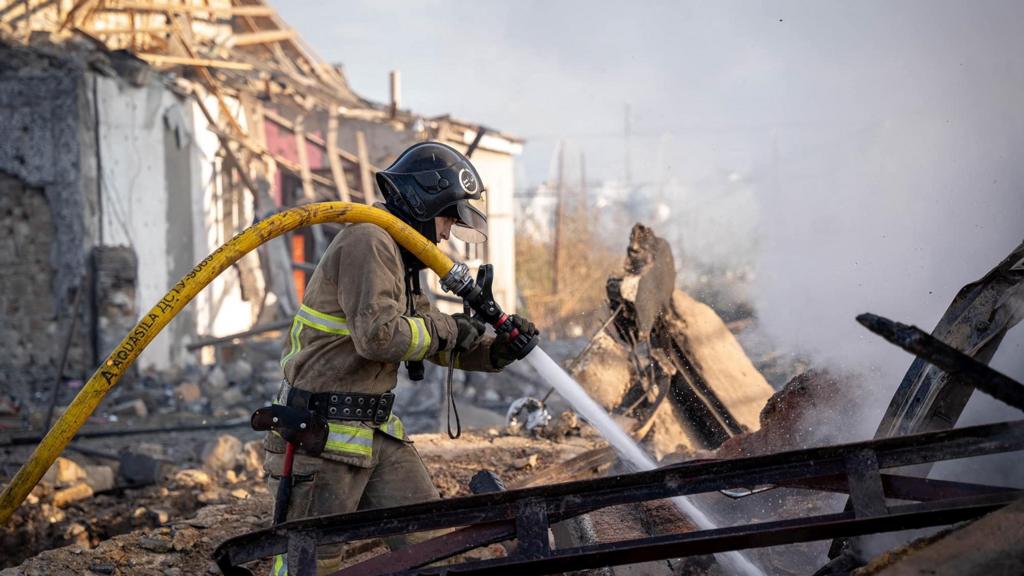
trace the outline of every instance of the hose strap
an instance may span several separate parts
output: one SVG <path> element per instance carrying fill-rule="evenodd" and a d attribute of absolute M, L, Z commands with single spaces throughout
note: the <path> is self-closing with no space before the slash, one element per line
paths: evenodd
<path fill-rule="evenodd" d="M 453 382 L 454 366 L 458 361 L 459 352 L 453 352 L 451 362 L 449 362 L 448 369 L 446 386 L 447 394 L 447 407 L 446 411 L 447 421 L 447 433 L 451 439 L 458 439 L 461 435 L 461 424 L 453 391 Z M 456 428 L 453 434 L 451 423 L 451 417 L 454 411 Z"/>

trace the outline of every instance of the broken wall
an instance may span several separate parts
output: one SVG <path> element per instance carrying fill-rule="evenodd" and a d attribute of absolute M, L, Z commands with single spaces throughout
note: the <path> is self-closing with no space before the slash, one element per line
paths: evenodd
<path fill-rule="evenodd" d="M 232 174 L 231 164 L 220 153 L 221 143 L 197 105 L 190 101 L 186 116 L 192 139 L 190 146 L 192 167 L 191 205 L 194 225 L 192 262 L 186 267 L 185 272 L 254 221 L 253 199 Z M 224 336 L 248 330 L 255 324 L 262 299 L 262 282 L 248 293 L 243 288 L 242 267 L 258 257 L 252 252 L 216 278 L 194 301 L 196 332 L 202 336 Z M 203 99 L 206 107 L 217 120 L 221 114 L 215 97 L 207 96 Z M 244 115 L 238 114 L 238 102 L 228 98 L 226 102 L 244 127 Z"/>
<path fill-rule="evenodd" d="M 0 134 L 5 135 L 0 141 L 0 343 L 5 353 L 0 356 L 0 388 L 15 391 L 56 377 L 61 335 L 69 328 L 71 316 L 67 309 L 86 272 L 89 243 L 88 216 L 93 212 L 94 197 L 81 168 L 91 154 L 88 140 L 82 140 L 80 126 L 91 121 L 86 95 L 87 83 L 82 66 L 76 63 L 0 45 Z M 80 371 L 93 360 L 87 338 L 75 338 L 69 356 L 69 373 Z M 88 306 L 80 307 L 80 326 L 88 326 Z"/>
<path fill-rule="evenodd" d="M 122 78 L 91 75 L 97 85 L 92 96 L 99 120 L 99 128 L 96 138 L 99 143 L 98 163 L 101 173 L 102 213 L 99 218 L 99 243 L 105 246 L 130 248 L 135 256 L 124 263 L 135 262 L 137 269 L 131 272 L 136 282 L 132 311 L 149 310 L 192 265 L 195 260 L 191 248 L 192 217 L 186 207 L 191 205 L 190 190 L 172 185 L 188 182 L 188 163 L 173 162 L 175 155 L 170 153 L 179 145 L 188 146 L 189 136 L 169 138 L 168 134 L 180 130 L 180 121 L 173 125 L 168 119 L 186 114 L 178 97 L 157 81 L 131 83 Z M 186 336 L 187 313 L 171 324 L 175 327 L 160 333 L 140 357 L 140 366 L 166 369 L 179 359 L 183 351 L 180 338 Z M 117 344 L 133 323 L 124 328 L 119 321 L 116 331 L 104 337 L 103 354 Z"/>
<path fill-rule="evenodd" d="M 130 246 L 97 246 L 92 251 L 92 274 L 96 280 L 90 284 L 93 291 L 92 307 L 97 319 L 97 323 L 94 336 L 99 350 L 106 351 L 113 350 L 134 326 L 139 316 L 138 305 L 138 264 L 135 251 Z"/>
<path fill-rule="evenodd" d="M 192 100 L 178 91 L 166 77 L 129 68 L 132 73 L 121 76 L 88 75 L 97 83 L 89 97 L 99 118 L 97 164 L 100 173 L 99 202 L 103 209 L 98 219 L 98 244 L 130 248 L 134 253 L 137 266 L 134 308 L 138 314 L 150 308 L 199 261 L 253 222 L 252 198 L 232 176 L 231 167 L 220 154 L 220 141 Z M 139 367 L 165 370 L 187 361 L 184 344 L 198 336 L 223 336 L 252 328 L 263 294 L 258 290 L 244 291 L 240 274 L 242 262 L 223 273 L 154 340 L 138 359 Z M 217 116 L 220 111 L 214 98 L 207 97 L 207 107 Z M 126 332 L 119 329 L 108 338 L 116 344 Z"/>
<path fill-rule="evenodd" d="M 252 199 L 235 185 L 218 152 L 221 145 L 191 101 L 168 79 L 128 56 L 98 52 L 92 48 L 71 44 L 62 48 L 0 46 L 0 133 L 10 136 L 0 140 L 0 343 L 7 353 L 0 357 L 0 383 L 21 398 L 55 380 L 62 347 L 71 325 L 76 291 L 81 288 L 76 331 L 71 337 L 66 378 L 86 378 L 96 364 L 129 330 L 141 311 L 148 310 L 180 278 L 218 246 L 252 222 Z M 187 360 L 184 344 L 197 335 L 222 335 L 251 329 L 263 297 L 259 290 L 243 294 L 238 265 L 225 273 L 155 339 L 139 359 L 139 367 L 165 369 Z"/>

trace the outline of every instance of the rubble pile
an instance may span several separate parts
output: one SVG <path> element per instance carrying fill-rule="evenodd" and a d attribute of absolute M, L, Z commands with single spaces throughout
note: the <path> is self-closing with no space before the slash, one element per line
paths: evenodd
<path fill-rule="evenodd" d="M 56 461 L 11 520 L 0 532 L 0 544 L 7 553 L 0 561 L 0 566 L 13 566 L 43 550 L 68 545 L 90 548 L 118 534 L 167 524 L 170 520 L 188 517 L 204 506 L 246 499 L 266 492 L 263 468 L 263 451 L 259 440 L 243 441 L 229 433 L 204 439 L 201 434 L 178 439 L 185 452 L 170 452 L 159 444 L 126 440 L 117 453 L 77 446 Z"/>
<path fill-rule="evenodd" d="M 675 452 L 692 453 L 715 448 L 731 437 L 759 429 L 758 414 L 773 391 L 715 312 L 675 287 L 675 270 L 671 247 L 648 228 L 638 223 L 632 230 L 623 274 L 610 277 L 607 286 L 612 317 L 573 364 L 571 374 L 604 408 L 624 419 L 624 423 L 658 460 Z"/>
<path fill-rule="evenodd" d="M 0 571 L 0 576 L 38 576 L 54 574 L 85 574 L 92 573 L 134 576 L 219 573 L 210 558 L 213 549 L 227 538 L 266 527 L 271 519 L 272 499 L 264 481 L 256 479 L 257 471 L 248 469 L 247 444 L 242 444 L 241 457 L 246 477 L 231 485 L 227 480 L 234 468 L 216 472 L 197 467 L 178 469 L 165 484 L 138 491 L 124 491 L 119 497 L 111 496 L 101 502 L 105 508 L 125 508 L 124 501 L 132 500 L 136 510 L 168 512 L 148 524 L 138 520 L 129 533 L 97 539 L 90 537 L 53 544 L 47 547 L 66 546 L 38 554 L 18 565 L 28 554 L 6 564 L 12 567 Z M 508 436 L 493 430 L 482 432 L 465 432 L 457 442 L 438 434 L 411 436 L 443 498 L 468 495 L 469 480 L 481 469 L 491 470 L 512 487 L 531 484 L 531 478 L 599 450 L 600 440 L 591 436 L 576 437 L 559 443 L 519 436 Z M 81 525 L 102 524 L 100 504 L 84 506 L 80 502 L 63 512 L 77 514 Z M 371 540 L 352 548 L 353 560 L 384 551 L 382 540 Z M 20 514 L 47 522 L 40 506 L 45 497 L 38 503 L 22 507 Z M 198 502 L 191 508 L 174 506 L 173 499 L 188 494 Z M 585 466 L 573 468 L 580 474 L 591 475 L 608 468 L 600 466 L 589 469 Z M 18 544 L 4 533 L 3 550 L 17 550 Z M 212 440 L 216 446 L 227 447 L 236 443 L 221 438 Z M 255 573 L 269 573 L 269 564 L 255 567 Z M 91 510 L 92 517 L 86 518 L 86 510 Z"/>
<path fill-rule="evenodd" d="M 850 429 L 836 425 L 836 414 L 856 414 L 861 404 L 857 400 L 856 393 L 864 388 L 851 376 L 840 376 L 823 368 L 815 368 L 796 376 L 779 391 L 772 395 L 759 414 L 759 428 L 752 433 L 735 436 L 725 441 L 715 452 L 717 457 L 728 458 L 751 456 L 851 441 Z"/>
<path fill-rule="evenodd" d="M 219 573 L 209 558 L 213 548 L 221 541 L 240 532 L 255 530 L 265 526 L 271 506 L 270 496 L 264 492 L 256 498 L 209 506 L 200 509 L 190 518 L 132 532 L 104 540 L 93 548 L 76 545 L 46 551 L 17 566 L 0 571 L 3 576 L 41 576 L 53 574 L 85 574 L 161 576 Z M 269 563 L 258 572 L 269 573 Z"/>
<path fill-rule="evenodd" d="M 162 370 L 146 370 L 122 382 L 110 392 L 90 420 L 94 424 L 113 424 L 119 427 L 142 426 L 172 426 L 194 423 L 224 422 L 236 419 L 248 419 L 254 409 L 269 403 L 278 389 L 281 378 L 280 369 L 276 361 L 267 359 L 252 346 L 238 345 L 241 355 L 205 368 L 191 362 L 181 368 Z M 54 416 L 59 416 L 83 384 L 83 380 L 69 380 L 62 383 Z M 29 403 L 28 419 L 33 428 L 41 429 L 46 409 L 38 401 L 34 407 Z M 273 347 L 278 348 L 277 334 L 273 334 Z"/>
<path fill-rule="evenodd" d="M 633 229 L 624 270 L 607 281 L 611 317 L 589 342 L 551 345 L 565 359 L 579 346 L 583 350 L 566 364 L 587 392 L 665 464 L 687 460 L 738 458 L 851 441 L 851 427 L 836 426 L 836 414 L 852 417 L 862 403 L 857 396 L 864 387 L 855 377 L 819 368 L 802 371 L 774 392 L 718 313 L 675 287 L 673 258 L 668 244 L 639 224 Z M 165 444 L 141 442 L 134 436 L 79 442 L 55 464 L 0 536 L 4 549 L 18 552 L 4 557 L 1 576 L 71 573 L 172 575 L 215 572 L 209 553 L 224 539 L 268 525 L 272 498 L 265 485 L 260 439 L 253 432 L 201 430 L 161 437 Z M 494 471 L 510 489 L 547 485 L 629 472 L 605 443 L 570 410 L 556 410 L 559 400 L 546 395 L 547 386 L 522 366 L 515 365 L 501 375 L 460 377 L 455 390 L 468 432 L 456 442 L 441 434 L 419 434 L 412 437 L 443 498 L 467 495 L 470 479 L 481 470 Z M 95 421 L 152 424 L 188 417 L 201 424 L 244 419 L 276 391 L 280 376 L 275 359 L 279 346 L 273 334 L 217 346 L 218 363 L 204 370 L 189 364 L 177 371 L 141 373 L 112 394 Z M 938 565 L 956 566 L 956 573 L 979 573 L 1001 562 L 1019 562 L 1019 506 L 1011 506 L 980 520 L 880 556 L 855 574 L 910 574 Z M 578 547 L 693 531 L 696 527 L 667 500 L 603 508 L 551 526 L 556 548 Z M 834 513 L 845 506 L 846 495 L 765 485 L 697 495 L 691 499 L 724 527 Z M 803 574 L 827 562 L 828 541 L 753 549 L 745 553 L 769 574 Z M 399 389 L 402 416 L 412 428 L 435 429 L 442 420 L 443 390 L 429 379 L 414 386 L 404 382 Z M 661 575 L 724 573 L 711 555 L 598 570 L 602 575 L 639 573 Z M 374 539 L 350 544 L 347 561 L 354 564 L 386 550 L 382 541 Z M 5 450 L 6 460 L 24 458 L 26 445 Z M 8 400 L 6 411 L 17 413 L 19 403 Z"/>

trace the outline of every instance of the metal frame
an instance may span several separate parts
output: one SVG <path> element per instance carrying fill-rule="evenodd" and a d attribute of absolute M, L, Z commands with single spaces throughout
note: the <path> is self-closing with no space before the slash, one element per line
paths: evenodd
<path fill-rule="evenodd" d="M 338 573 L 347 576 L 388 573 L 430 574 L 450 573 L 537 574 L 781 544 L 953 523 L 990 512 L 1024 495 L 1021 490 L 884 475 L 882 469 L 1024 449 L 1024 420 L 937 432 L 792 451 L 754 457 L 686 463 L 633 474 L 464 497 L 406 506 L 299 520 L 232 538 L 215 549 L 214 557 L 225 575 L 243 574 L 242 564 L 288 551 L 288 571 L 294 576 L 315 575 L 315 550 L 318 545 L 456 527 L 467 527 L 405 550 L 376 558 Z M 548 525 L 600 508 L 617 505 L 768 483 L 813 489 L 849 492 L 853 509 L 836 514 L 708 530 L 552 551 L 548 543 Z M 509 558 L 436 568 L 414 569 L 471 548 L 515 537 L 517 549 Z M 889 507 L 886 498 L 919 500 L 923 503 Z"/>
<path fill-rule="evenodd" d="M 522 556 L 444 567 L 429 568 L 395 573 L 403 575 L 444 575 L 448 574 L 499 575 L 548 574 L 608 566 L 819 540 L 842 535 L 855 535 L 935 526 L 974 518 L 1009 504 L 1020 496 L 1020 492 L 938 503 L 917 504 L 895 507 L 883 516 L 855 517 L 851 512 L 662 536 L 558 550 L 542 556 Z"/>
<path fill-rule="evenodd" d="M 928 417 L 930 424 L 925 429 L 942 429 L 953 426 L 974 390 L 979 390 L 1015 408 L 1024 409 L 1024 385 L 996 371 L 976 358 L 964 353 L 916 327 L 902 324 L 874 314 L 866 313 L 857 316 L 857 321 L 874 333 L 917 357 L 893 398 L 876 435 L 880 436 L 897 426 L 902 430 L 911 430 L 922 422 L 902 415 L 897 421 L 899 406 L 919 415 L 933 410 L 937 406 L 945 406 Z M 1024 243 L 1015 252 L 982 280 L 963 289 L 950 308 L 967 314 L 977 304 L 987 311 L 993 300 L 976 297 L 999 283 L 992 278 L 1019 283 L 1024 280 L 1018 259 L 1024 252 Z M 1006 324 L 996 332 L 1003 332 L 1020 319 L 1012 314 L 989 312 L 986 320 L 966 323 L 973 330 L 985 331 L 992 327 L 992 317 L 998 316 Z M 848 538 L 835 538 L 827 555 L 833 560 L 850 547 Z M 979 358 L 990 359 L 1003 336 L 991 336 L 986 345 L 988 352 L 973 351 Z M 917 475 L 927 476 L 930 465 L 915 469 Z M 951 328 L 940 329 L 946 321 L 945 315 L 935 333 Z M 848 501 L 845 509 L 850 510 L 856 503 Z M 1013 299 L 1000 297 L 1004 304 Z M 908 400 L 912 392 L 914 400 Z M 937 386 L 937 392 L 931 388 Z"/>

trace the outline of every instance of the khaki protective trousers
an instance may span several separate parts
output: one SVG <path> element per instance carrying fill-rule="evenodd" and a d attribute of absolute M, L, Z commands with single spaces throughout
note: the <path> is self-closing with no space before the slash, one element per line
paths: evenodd
<path fill-rule="evenodd" d="M 287 515 L 289 521 L 303 518 L 406 505 L 439 499 L 439 494 L 412 443 L 401 441 L 380 432 L 374 433 L 372 466 L 365 468 L 321 458 L 296 454 L 293 464 L 293 487 Z M 317 555 L 318 575 L 329 574 L 339 569 L 345 544 L 319 545 Z M 270 478 L 270 493 L 276 494 L 279 476 L 282 469 L 283 454 L 268 453 L 264 468 Z M 385 538 L 388 546 L 393 550 L 437 535 L 429 532 Z"/>

